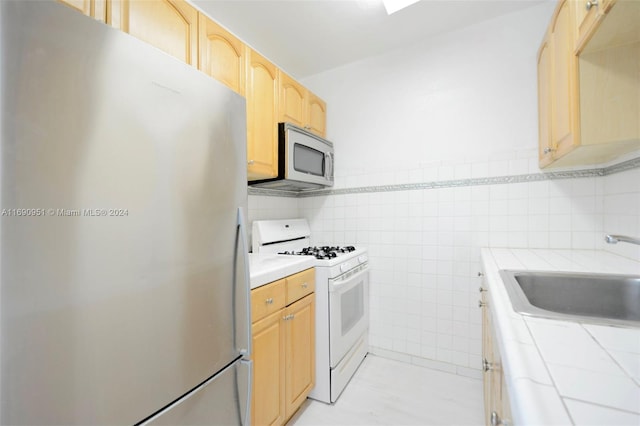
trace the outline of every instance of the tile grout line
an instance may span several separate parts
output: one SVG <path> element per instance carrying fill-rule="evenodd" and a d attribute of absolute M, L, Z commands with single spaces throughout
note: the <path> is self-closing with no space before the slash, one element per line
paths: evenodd
<path fill-rule="evenodd" d="M 528 332 L 532 339 L 533 343 L 540 358 L 543 362 L 544 367 L 547 373 L 552 384 L 556 394 L 560 400 L 561 403 L 564 408 L 567 415 L 574 426 L 576 423 L 571 414 L 567 406 L 563 397 L 560 393 L 559 389 L 544 358 L 540 349 L 537 344 L 533 334 L 527 321 L 523 319 Z"/>
<path fill-rule="evenodd" d="M 636 379 L 636 378 L 631 375 L 624 366 L 621 365 L 609 351 L 609 350 L 600 343 L 596 337 L 592 334 L 588 328 L 586 328 L 584 323 L 579 323 L 580 326 L 588 335 L 608 356 L 613 362 L 625 375 L 625 377 L 629 378 L 638 388 L 640 385 Z M 617 350 L 620 352 L 628 352 L 623 350 Z M 597 325 L 599 324 L 585 324 L 587 325 Z"/>
<path fill-rule="evenodd" d="M 580 399 L 572 397 L 563 397 L 568 400 L 578 402 L 585 404 L 591 405 L 610 410 L 622 412 L 640 417 L 640 412 L 636 412 L 628 410 L 609 406 Z"/>

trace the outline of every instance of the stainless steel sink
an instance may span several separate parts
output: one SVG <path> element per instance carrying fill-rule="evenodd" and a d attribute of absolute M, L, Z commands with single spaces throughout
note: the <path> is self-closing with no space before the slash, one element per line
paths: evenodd
<path fill-rule="evenodd" d="M 515 311 L 527 315 L 564 320 L 640 327 L 640 276 L 605 274 L 594 274 L 501 270 L 500 273 Z"/>

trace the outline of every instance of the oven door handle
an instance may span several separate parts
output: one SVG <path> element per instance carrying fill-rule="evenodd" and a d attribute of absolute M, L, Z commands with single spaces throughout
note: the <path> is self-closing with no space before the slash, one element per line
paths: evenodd
<path fill-rule="evenodd" d="M 367 267 L 357 273 L 347 278 L 342 280 L 338 279 L 339 280 L 332 279 L 329 283 L 329 292 L 332 293 L 336 292 L 343 293 L 358 285 L 360 278 L 365 275 L 369 273 L 369 268 Z"/>

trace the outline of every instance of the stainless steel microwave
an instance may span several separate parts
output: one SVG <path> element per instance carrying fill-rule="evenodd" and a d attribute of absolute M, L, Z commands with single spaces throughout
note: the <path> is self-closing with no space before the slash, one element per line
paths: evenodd
<path fill-rule="evenodd" d="M 274 178 L 249 182 L 250 186 L 265 188 L 295 191 L 318 189 L 329 186 L 333 186 L 334 180 L 334 155 L 333 144 L 327 140 L 289 123 L 278 123 L 278 176 Z"/>

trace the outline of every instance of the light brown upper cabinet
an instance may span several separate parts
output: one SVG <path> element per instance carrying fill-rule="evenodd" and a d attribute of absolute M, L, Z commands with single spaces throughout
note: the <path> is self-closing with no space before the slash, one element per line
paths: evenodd
<path fill-rule="evenodd" d="M 552 63 L 551 81 L 552 101 L 552 143 L 554 147 L 552 152 L 557 156 L 561 156 L 573 149 L 579 140 L 578 130 L 577 103 L 577 80 L 571 77 L 576 74 L 577 58 L 573 53 L 574 41 L 572 30 L 573 26 L 571 2 L 567 0 L 562 0 L 554 15 L 550 29 L 550 38 L 553 47 L 551 51 Z"/>
<path fill-rule="evenodd" d="M 549 33 L 548 32 L 538 52 L 537 62 L 538 76 L 538 89 L 539 135 L 539 157 L 540 167 L 544 167 L 550 163 L 552 158 L 551 151 L 553 146 L 552 142 L 551 119 L 552 101 L 551 90 L 550 41 Z"/>
<path fill-rule="evenodd" d="M 304 128 L 307 124 L 307 89 L 284 72 L 279 71 L 279 122 L 288 122 Z"/>
<path fill-rule="evenodd" d="M 113 26 L 164 51 L 190 65 L 198 66 L 198 11 L 184 0 L 111 0 L 108 15 L 108 21 Z"/>
<path fill-rule="evenodd" d="M 577 110 L 578 100 L 575 74 L 577 58 L 573 52 L 573 20 L 571 2 L 567 0 L 561 0 L 558 4 L 538 55 L 539 106 L 540 154 L 539 161 L 541 167 L 549 165 L 554 158 L 561 157 L 574 148 L 579 138 Z"/>
<path fill-rule="evenodd" d="M 640 24 L 640 1 L 608 1 L 601 4 L 590 3 L 587 11 L 586 0 L 560 0 L 538 54 L 539 129 L 540 167 L 559 167 L 605 163 L 640 148 Z"/>
<path fill-rule="evenodd" d="M 214 78 L 220 81 L 239 94 L 245 95 L 245 61 L 246 55 L 245 51 L 246 47 L 242 42 L 216 23 L 211 20 L 203 14 L 199 14 L 199 69 Z"/>
<path fill-rule="evenodd" d="M 308 125 L 310 131 L 317 134 L 322 137 L 326 137 L 326 103 L 321 99 L 312 93 L 308 91 Z"/>
<path fill-rule="evenodd" d="M 326 137 L 326 106 L 325 102 L 285 73 L 280 70 L 279 79 L 279 111 L 278 118 L 279 122 L 289 122 L 321 136 Z"/>
<path fill-rule="evenodd" d="M 325 102 L 279 69 L 273 64 L 184 0 L 57 0 L 86 15 L 91 16 L 158 48 L 214 78 L 246 98 L 247 112 L 247 133 L 248 181 L 273 178 L 277 176 L 278 158 L 278 122 L 291 122 L 322 137 L 326 137 L 326 106 Z"/>
<path fill-rule="evenodd" d="M 247 141 L 248 181 L 277 177 L 278 147 L 277 122 L 278 113 L 278 69 L 264 57 L 247 47 L 246 88 L 247 110 Z"/>
<path fill-rule="evenodd" d="M 599 22 L 612 7 L 616 0 L 571 0 L 575 2 L 575 23 L 576 53 L 579 54 L 590 40 L 599 24 Z"/>
<path fill-rule="evenodd" d="M 104 22 L 106 21 L 106 0 L 58 0 L 59 2 L 67 5 L 79 11 L 80 12 L 97 20 Z"/>

